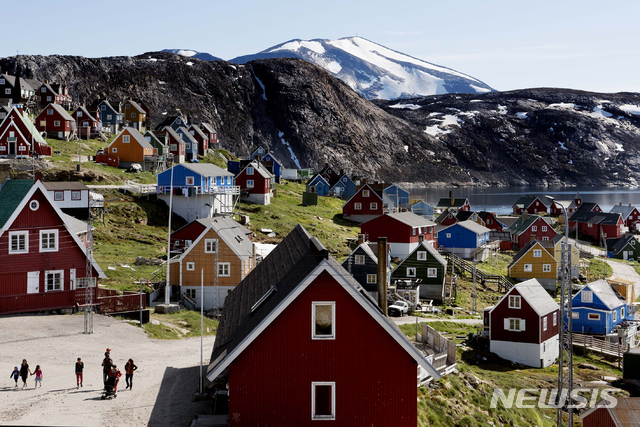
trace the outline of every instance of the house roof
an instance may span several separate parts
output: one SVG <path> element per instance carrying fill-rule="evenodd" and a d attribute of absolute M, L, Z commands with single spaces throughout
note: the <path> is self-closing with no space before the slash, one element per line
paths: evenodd
<path fill-rule="evenodd" d="M 124 103 L 124 104 L 129 103 L 138 113 L 142 114 L 146 114 L 145 110 L 136 102 L 132 100 L 129 100 Z"/>
<path fill-rule="evenodd" d="M 34 182 L 33 180 L 29 180 L 11 179 L 5 183 L 0 191 L 0 206 L 3 206 L 0 210 L 0 228 L 4 227 L 6 223 L 21 203 L 33 186 Z"/>
<path fill-rule="evenodd" d="M 82 235 L 87 233 L 87 223 L 67 214 L 64 214 L 66 220 L 71 227 L 72 231 L 77 235 Z M 93 230 L 96 227 L 92 227 Z"/>
<path fill-rule="evenodd" d="M 460 226 L 477 234 L 489 233 L 491 230 L 473 221 L 468 220 L 460 222 L 451 225 L 439 231 L 442 231 L 448 228 L 456 226 Z"/>
<path fill-rule="evenodd" d="M 19 110 L 15 107 L 12 108 L 15 110 L 16 115 L 23 123 L 30 133 L 31 138 L 35 141 L 42 145 L 47 145 L 45 140 L 37 129 L 34 123 L 30 120 L 28 115 L 26 112 L 21 114 Z M 10 119 L 8 115 L 5 120 Z"/>
<path fill-rule="evenodd" d="M 203 163 L 183 163 L 182 166 L 197 173 L 202 176 L 206 176 L 210 177 L 217 176 L 233 176 L 235 175 L 213 164 Z"/>
<path fill-rule="evenodd" d="M 75 122 L 75 119 L 70 115 L 68 113 L 61 105 L 53 103 L 52 103 L 43 109 L 43 111 L 39 114 L 41 114 L 51 107 L 66 121 L 71 121 Z"/>
<path fill-rule="evenodd" d="M 272 178 L 274 177 L 265 167 L 260 165 L 260 163 L 256 161 L 251 161 L 241 172 L 241 173 L 245 170 L 250 166 L 254 168 L 254 172 L 258 173 L 259 174 L 264 178 Z"/>
<path fill-rule="evenodd" d="M 587 284 L 573 297 L 574 301 L 585 289 L 589 288 L 600 299 L 602 303 L 610 309 L 616 308 L 626 303 L 625 299 L 620 294 L 616 292 L 606 280 L 601 279 Z"/>
<path fill-rule="evenodd" d="M 197 140 L 191 134 L 184 126 L 180 126 L 176 132 L 182 136 L 183 141 L 192 143 L 193 144 L 197 144 Z"/>
<path fill-rule="evenodd" d="M 528 242 L 524 247 L 519 250 L 517 254 L 513 257 L 512 261 L 507 268 L 510 269 L 514 265 L 527 253 L 535 246 L 539 246 L 542 248 L 553 258 L 552 254 L 547 251 L 547 246 L 536 240 L 531 240 L 533 241 Z"/>
<path fill-rule="evenodd" d="M 453 205 L 451 202 L 451 198 L 447 197 L 443 197 L 442 199 L 441 197 L 436 207 L 437 208 L 460 207 L 464 206 L 465 202 L 467 202 L 468 198 L 454 198 Z"/>
<path fill-rule="evenodd" d="M 627 397 L 629 398 L 618 397 L 615 405 L 604 399 L 600 401 L 595 405 L 580 415 L 580 419 L 584 422 L 585 418 L 597 410 L 602 408 L 608 412 L 616 427 L 640 427 L 640 397 Z"/>
<path fill-rule="evenodd" d="M 132 137 L 141 147 L 146 148 L 153 149 L 153 147 L 140 132 L 136 129 L 132 127 L 125 127 L 120 133 L 112 142 L 109 146 L 110 148 L 117 139 L 122 135 L 126 130 Z"/>
<path fill-rule="evenodd" d="M 343 261 L 343 264 L 347 262 L 350 257 L 359 249 L 361 249 L 367 254 L 365 255 L 369 256 L 377 265 L 378 261 L 377 255 L 373 252 L 369 243 L 370 242 L 365 242 L 361 244 L 352 252 L 351 256 L 349 256 Z"/>
<path fill-rule="evenodd" d="M 519 198 L 517 202 L 513 205 L 519 208 L 527 208 L 538 199 L 543 205 L 544 203 L 538 197 L 534 196 L 524 196 Z"/>
<path fill-rule="evenodd" d="M 433 226 L 437 225 L 434 222 L 427 219 L 422 216 L 415 214 L 411 212 L 398 212 L 396 213 L 392 213 L 386 214 L 386 216 L 413 228 L 429 226 Z M 372 222 L 378 218 L 375 218 L 371 220 Z"/>
<path fill-rule="evenodd" d="M 216 132 L 213 126 L 209 123 L 201 123 L 200 126 L 205 129 L 210 133 L 216 133 Z"/>
<path fill-rule="evenodd" d="M 103 101 L 98 101 L 97 107 L 101 105 L 101 104 L 105 104 L 112 110 L 117 113 L 118 111 L 106 100 L 101 100 Z"/>
<path fill-rule="evenodd" d="M 569 219 L 569 221 L 574 221 L 594 224 L 609 225 L 616 225 L 621 217 L 621 214 L 617 213 L 613 213 L 593 212 L 590 210 L 581 208 L 573 214 Z"/>
<path fill-rule="evenodd" d="M 475 212 L 469 211 L 458 211 L 456 218 L 459 221 L 465 221 L 475 214 Z"/>
<path fill-rule="evenodd" d="M 186 129 L 190 132 L 192 130 L 199 135 L 202 139 L 206 140 L 207 138 L 207 137 L 203 131 L 197 126 L 193 124 L 192 124 Z"/>
<path fill-rule="evenodd" d="M 90 120 L 94 121 L 98 121 L 97 120 L 84 106 L 78 106 L 74 112 L 72 113 L 75 114 L 79 109 L 87 117 L 83 116 L 82 119 L 87 118 Z"/>
<path fill-rule="evenodd" d="M 250 257 L 253 253 L 253 245 L 248 236 L 252 233 L 251 231 L 228 216 L 216 216 L 195 220 L 207 228 L 199 237 L 203 237 L 209 228 L 213 229 L 216 233 L 238 256 L 245 257 Z M 193 243 L 185 253 L 188 253 L 191 248 L 197 246 Z"/>
<path fill-rule="evenodd" d="M 447 210 L 445 210 L 437 217 L 435 221 L 436 223 L 441 224 L 448 216 L 452 216 L 457 219 L 453 213 Z"/>
<path fill-rule="evenodd" d="M 153 131 L 149 130 L 147 130 L 143 136 L 144 136 L 146 140 L 147 135 L 148 136 L 153 140 L 154 140 L 156 144 L 161 145 L 166 145 L 157 137 Z M 152 142 L 150 141 L 149 141 L 150 143 Z"/>
<path fill-rule="evenodd" d="M 620 213 L 623 219 L 625 221 L 635 208 L 635 207 L 630 205 L 628 206 L 617 205 L 612 207 L 612 208 L 609 213 Z"/>
<path fill-rule="evenodd" d="M 536 279 L 530 279 L 517 284 L 511 289 L 516 289 L 520 294 L 536 312 L 540 317 L 559 309 L 559 306 L 556 302 L 544 288 Z M 509 293 L 502 298 L 504 299 Z"/>
<path fill-rule="evenodd" d="M 182 137 L 182 135 L 178 134 L 174 129 L 169 126 L 163 129 L 162 132 L 164 132 L 170 135 L 179 143 L 180 143 L 184 144 L 185 142 Z"/>
<path fill-rule="evenodd" d="M 63 182 L 42 182 L 44 186 L 48 191 L 57 190 L 89 190 L 89 188 L 83 183 L 79 181 L 65 181 Z"/>
<path fill-rule="evenodd" d="M 426 242 L 422 241 L 411 253 L 412 254 L 417 251 L 423 249 L 430 253 L 441 265 L 446 266 L 447 262 L 445 258 L 431 245 Z M 397 269 L 399 265 L 403 264 L 401 263 L 395 268 Z"/>
<path fill-rule="evenodd" d="M 613 250 L 617 254 L 622 250 L 633 240 L 635 240 L 635 244 L 639 244 L 638 240 L 635 236 L 631 234 L 627 234 L 617 239 L 610 243 L 610 238 L 607 242 L 608 250 Z"/>
<path fill-rule="evenodd" d="M 208 380 L 215 380 L 241 352 L 323 271 L 328 272 L 416 361 L 436 379 L 440 378 L 439 374 L 393 323 L 381 313 L 371 298 L 357 282 L 329 255 L 328 251 L 319 240 L 309 234 L 301 225 L 297 225 L 292 231 L 226 298 L 207 374 Z"/>
<path fill-rule="evenodd" d="M 525 216 L 520 216 L 514 223 L 509 226 L 509 230 L 512 235 L 517 235 L 521 234 L 529 228 L 535 222 L 542 217 L 538 215 L 532 215 L 528 214 Z"/>
<path fill-rule="evenodd" d="M 167 116 L 161 123 L 156 126 L 156 130 L 160 130 L 163 128 L 167 126 L 171 126 L 177 119 L 180 119 L 182 124 L 186 124 L 186 120 L 180 115 L 175 115 L 173 116 Z"/>

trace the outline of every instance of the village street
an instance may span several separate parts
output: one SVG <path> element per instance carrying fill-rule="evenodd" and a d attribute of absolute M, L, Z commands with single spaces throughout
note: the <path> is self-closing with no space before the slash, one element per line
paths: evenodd
<path fill-rule="evenodd" d="M 198 389 L 200 354 L 200 337 L 178 340 L 152 340 L 139 328 L 121 320 L 99 315 L 94 316 L 94 334 L 83 334 L 84 315 L 19 315 L 1 317 L 0 366 L 9 372 L 26 358 L 32 372 L 39 363 L 43 372 L 42 388 L 34 389 L 34 376 L 28 379 L 28 389 L 23 389 L 20 379 L 18 389 L 6 373 L 0 385 L 0 425 L 71 425 L 94 426 L 188 426 L 196 414 L 211 414 L 210 402 L 191 402 Z M 107 347 L 111 347 L 111 356 L 123 374 L 118 387 L 118 398 L 110 400 L 101 400 L 103 386 L 101 362 Z M 125 390 L 124 365 L 131 357 L 139 368 L 134 375 L 133 390 Z M 85 362 L 84 387 L 77 390 L 73 364 L 79 356 Z M 214 336 L 204 338 L 204 373 L 211 353 Z"/>
<path fill-rule="evenodd" d="M 396 325 L 409 324 L 415 324 L 417 319 L 418 323 L 429 322 L 434 322 L 439 321 L 457 323 L 468 324 L 472 325 L 477 324 L 482 324 L 482 319 L 474 319 L 436 318 L 430 318 L 410 316 L 404 316 L 402 317 L 393 317 L 391 318 Z"/>

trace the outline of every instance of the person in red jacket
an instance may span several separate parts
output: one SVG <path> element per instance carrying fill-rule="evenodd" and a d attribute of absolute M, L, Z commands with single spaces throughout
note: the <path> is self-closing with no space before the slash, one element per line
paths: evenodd
<path fill-rule="evenodd" d="M 116 364 L 112 365 L 111 369 L 108 374 L 109 379 L 114 382 L 113 390 L 115 394 L 116 392 L 117 394 L 117 388 L 119 380 L 119 379 L 122 375 L 122 373 L 118 370 Z"/>

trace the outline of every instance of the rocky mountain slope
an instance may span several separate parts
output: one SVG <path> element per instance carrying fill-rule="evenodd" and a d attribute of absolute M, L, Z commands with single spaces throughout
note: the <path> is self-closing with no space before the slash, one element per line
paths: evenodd
<path fill-rule="evenodd" d="M 564 183 L 637 185 L 640 180 L 640 94 L 599 94 L 557 89 L 534 89 L 501 93 L 495 92 L 478 95 L 451 94 L 398 101 L 367 101 L 323 69 L 300 59 L 282 58 L 252 61 L 245 65 L 235 65 L 224 61 L 208 62 L 170 53 L 154 52 L 134 57 L 90 58 L 63 56 L 20 56 L 22 75 L 42 80 L 66 82 L 75 98 L 88 103 L 97 98 L 108 98 L 116 103 L 128 98 L 143 99 L 152 109 L 151 120 L 154 125 L 178 109 L 194 122 L 209 121 L 217 128 L 222 147 L 241 155 L 257 144 L 268 146 L 287 167 L 321 167 L 327 161 L 339 168 L 374 179 L 422 184 L 487 185 L 560 184 Z M 16 58 L 0 59 L 0 70 L 15 73 Z"/>
<path fill-rule="evenodd" d="M 189 49 L 163 49 L 162 52 L 166 52 L 173 53 L 183 56 L 202 60 L 207 61 L 213 61 L 222 60 L 222 59 L 205 52 L 200 52 Z"/>
<path fill-rule="evenodd" d="M 336 40 L 317 39 L 313 40 L 293 40 L 274 46 L 259 53 L 235 58 L 229 61 L 240 64 L 259 59 L 289 57 L 304 59 L 325 69 L 367 99 L 393 99 L 449 93 L 483 93 L 494 91 L 491 87 L 472 77 L 451 69 L 411 57 L 360 37 L 349 37 Z"/>

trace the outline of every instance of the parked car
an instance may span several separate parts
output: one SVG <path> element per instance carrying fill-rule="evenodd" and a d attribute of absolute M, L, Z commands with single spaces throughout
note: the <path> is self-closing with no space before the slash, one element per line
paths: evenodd
<path fill-rule="evenodd" d="M 390 306 L 388 308 L 389 315 L 394 316 L 392 315 L 402 316 L 409 313 L 409 306 L 407 302 L 399 300 L 395 302 Z"/>

